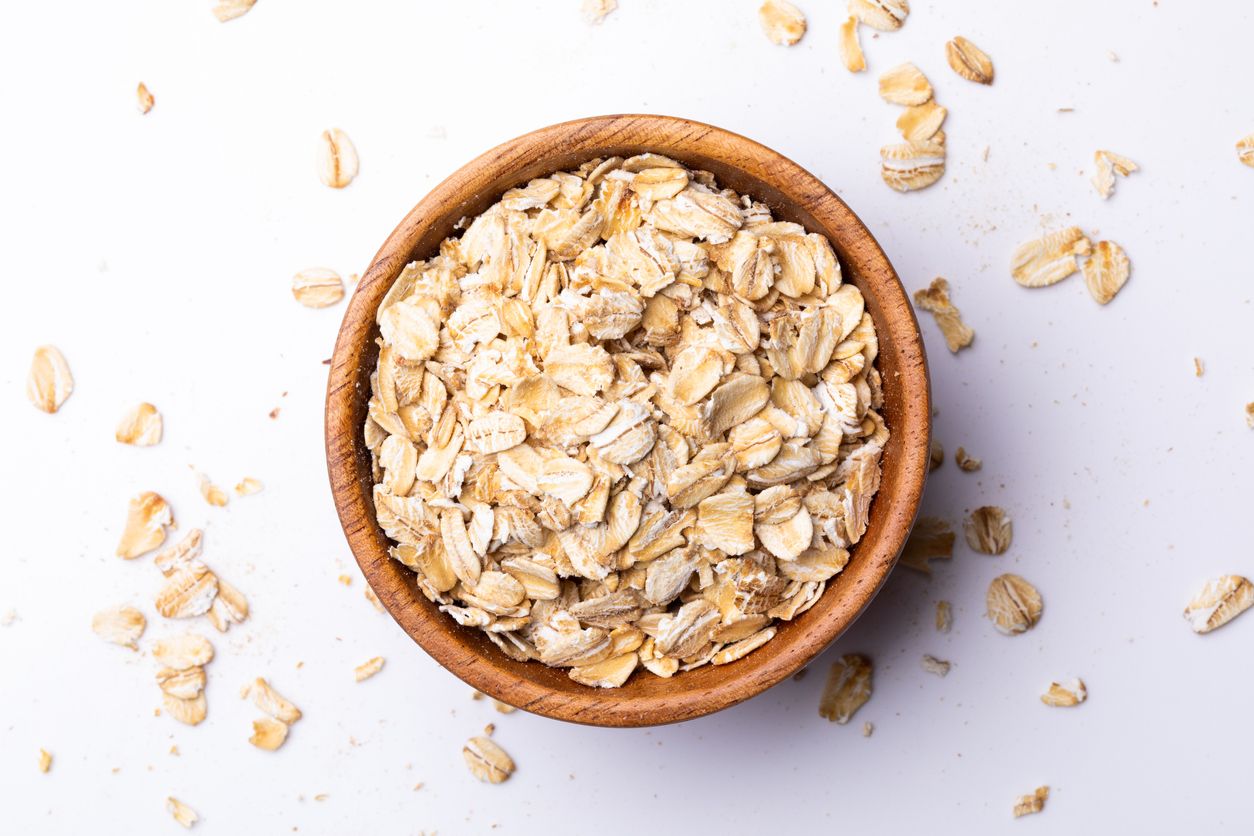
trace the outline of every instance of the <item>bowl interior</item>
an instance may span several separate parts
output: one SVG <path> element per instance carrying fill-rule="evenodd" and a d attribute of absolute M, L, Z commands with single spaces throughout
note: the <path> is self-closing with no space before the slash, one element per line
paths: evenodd
<path fill-rule="evenodd" d="M 351 298 L 335 349 L 329 383 L 326 432 L 329 473 L 340 519 L 358 562 L 384 606 L 426 651 L 473 687 L 519 708 L 564 720 L 600 725 L 635 726 L 675 722 L 710 713 L 757 694 L 796 671 L 845 630 L 872 598 L 890 572 L 914 518 L 927 470 L 931 410 L 924 353 L 915 317 L 892 266 L 869 232 L 848 207 L 815 177 L 777 153 L 746 138 L 689 120 L 657 116 L 606 116 L 551 126 L 495 148 L 456 172 L 416 206 L 384 244 Z M 509 659 L 477 630 L 459 627 L 418 592 L 411 572 L 387 556 L 388 543 L 374 518 L 370 456 L 361 436 L 369 395 L 369 377 L 377 359 L 375 314 L 383 296 L 407 262 L 431 256 L 463 217 L 472 218 L 493 204 L 505 190 L 552 172 L 571 169 L 594 157 L 629 156 L 650 150 L 713 173 L 721 184 L 769 205 L 776 219 L 796 222 L 829 238 L 840 259 L 844 280 L 859 286 L 877 329 L 884 402 L 882 414 L 892 434 L 882 458 L 882 484 L 872 506 L 869 527 L 844 571 L 831 580 L 817 604 L 791 622 L 780 622 L 777 637 L 742 660 L 722 667 L 707 666 L 664 679 L 639 671 L 621 688 L 604 692 L 574 683 L 563 670 Z"/>

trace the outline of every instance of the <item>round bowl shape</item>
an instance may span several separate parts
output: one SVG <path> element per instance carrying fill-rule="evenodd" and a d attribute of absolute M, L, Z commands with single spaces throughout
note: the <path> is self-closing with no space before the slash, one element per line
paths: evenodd
<path fill-rule="evenodd" d="M 335 502 L 347 540 L 362 570 L 382 604 L 408 634 L 444 667 L 482 693 L 529 712 L 576 723 L 624 727 L 655 725 L 691 719 L 731 706 L 763 691 L 799 670 L 846 630 L 876 594 L 893 567 L 915 517 L 928 468 L 931 409 L 926 361 L 917 321 L 895 271 L 872 235 L 846 204 L 813 175 L 775 151 L 737 134 L 686 119 L 653 115 L 610 115 L 564 122 L 509 141 L 461 167 L 420 201 L 386 240 L 351 297 L 336 343 L 329 376 L 325 426 L 328 469 Z M 412 572 L 388 556 L 388 543 L 374 516 L 370 454 L 362 439 L 372 372 L 378 355 L 375 315 L 382 298 L 408 262 L 433 255 L 461 218 L 479 215 L 506 190 L 550 173 L 571 169 L 594 157 L 629 156 L 648 151 L 659 153 L 713 173 L 720 184 L 769 205 L 776 219 L 796 222 L 829 238 L 840 260 L 844 280 L 859 287 L 877 329 L 884 398 L 883 416 L 892 433 L 882 458 L 882 483 L 871 509 L 869 526 L 845 570 L 832 579 L 817 604 L 791 622 L 780 622 L 776 637 L 743 659 L 724 666 L 708 666 L 663 679 L 639 670 L 621 689 L 601 690 L 574 683 L 564 670 L 507 658 L 479 630 L 461 627 L 418 592 Z"/>

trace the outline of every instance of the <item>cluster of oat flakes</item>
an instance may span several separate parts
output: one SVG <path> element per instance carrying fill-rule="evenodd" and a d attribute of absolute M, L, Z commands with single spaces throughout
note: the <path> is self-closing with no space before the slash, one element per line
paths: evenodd
<path fill-rule="evenodd" d="M 510 657 L 569 668 L 572 680 L 591 686 L 620 686 L 639 665 L 658 676 L 738 659 L 772 638 L 777 620 L 789 620 L 813 605 L 865 530 L 888 430 L 876 410 L 881 402 L 875 331 L 857 287 L 843 283 L 830 242 L 792 223 L 774 221 L 767 206 L 718 187 L 711 176 L 655 154 L 592 161 L 511 190 L 429 260 L 408 265 L 379 307 L 381 347 L 364 435 L 375 462 L 375 510 L 397 560 L 416 571 L 421 591 L 462 625 L 481 629 Z"/>

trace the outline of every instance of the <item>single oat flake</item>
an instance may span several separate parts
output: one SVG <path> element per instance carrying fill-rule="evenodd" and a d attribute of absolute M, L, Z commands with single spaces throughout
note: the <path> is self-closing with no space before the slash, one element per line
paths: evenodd
<path fill-rule="evenodd" d="M 116 550 L 117 555 L 125 559 L 134 559 L 160 546 L 165 540 L 167 527 L 173 527 L 174 523 L 172 510 L 163 498 L 154 492 L 146 491 L 135 496 L 129 501 L 125 528 Z"/>
<path fill-rule="evenodd" d="M 249 738 L 249 742 L 257 748 L 268 751 L 274 751 L 281 747 L 286 740 L 289 730 L 289 726 L 280 720 L 269 717 L 263 717 L 253 721 L 253 733 Z"/>
<path fill-rule="evenodd" d="M 463 756 L 469 770 L 479 780 L 487 783 L 498 784 L 508 779 L 515 770 L 515 764 L 505 750 L 492 740 L 483 736 L 476 736 L 467 741 L 462 750 Z"/>
<path fill-rule="evenodd" d="M 952 627 L 952 608 L 951 603 L 945 600 L 937 601 L 935 613 L 935 627 L 938 632 L 945 633 L 949 633 Z"/>
<path fill-rule="evenodd" d="M 293 276 L 291 286 L 293 297 L 301 304 L 310 308 L 322 308 L 332 306 L 341 301 L 345 294 L 343 282 L 339 274 L 328 268 L 316 267 L 302 270 Z"/>
<path fill-rule="evenodd" d="M 584 0 L 581 7 L 582 13 L 586 21 L 592 25 L 597 25 L 603 22 L 606 17 L 618 8 L 617 0 Z"/>
<path fill-rule="evenodd" d="M 1247 425 L 1250 429 L 1254 429 L 1254 402 L 1250 402 L 1245 405 L 1244 412 Z"/>
<path fill-rule="evenodd" d="M 974 510 L 964 523 L 964 534 L 969 547 L 980 553 L 990 555 L 1000 555 L 1006 552 L 1012 542 L 1012 521 L 1000 506 L 983 506 Z"/>
<path fill-rule="evenodd" d="M 918 190 L 934 184 L 944 174 L 946 157 L 945 147 L 933 141 L 919 141 L 885 146 L 880 149 L 882 178 L 887 185 L 900 192 Z"/>
<path fill-rule="evenodd" d="M 199 478 L 199 489 L 202 496 L 210 505 L 217 507 L 225 507 L 229 501 L 229 495 L 222 489 L 215 484 L 205 475 L 201 474 Z"/>
<path fill-rule="evenodd" d="M 959 446 L 955 452 L 955 461 L 960 470 L 967 472 L 975 472 L 981 469 L 982 465 L 982 459 L 975 457 L 969 455 L 963 446 Z"/>
<path fill-rule="evenodd" d="M 849 14 L 856 18 L 862 23 L 880 31 L 895 31 L 901 27 L 910 10 L 908 0 L 849 0 L 848 7 Z"/>
<path fill-rule="evenodd" d="M 1249 579 L 1239 575 L 1227 575 L 1207 582 L 1204 587 L 1189 603 L 1184 612 L 1185 618 L 1189 621 L 1194 632 L 1204 634 L 1223 626 L 1254 605 L 1254 586 Z"/>
<path fill-rule="evenodd" d="M 1100 196 L 1104 199 L 1108 199 L 1115 189 L 1115 175 L 1126 177 L 1139 169 L 1138 165 L 1128 158 L 1107 150 L 1098 149 L 1094 155 L 1096 170 L 1092 182 Z"/>
<path fill-rule="evenodd" d="M 759 22 L 765 34 L 772 43 L 778 45 L 795 45 L 806 32 L 807 25 L 805 16 L 796 6 L 786 0 L 766 0 L 759 9 Z"/>
<path fill-rule="evenodd" d="M 929 471 L 933 471 L 941 466 L 944 462 L 944 450 L 943 446 L 937 439 L 933 438 L 930 445 L 929 460 Z"/>
<path fill-rule="evenodd" d="M 38 762 L 38 767 L 40 772 L 45 774 L 49 772 L 53 761 L 53 756 L 47 751 L 41 748 L 39 751 Z"/>
<path fill-rule="evenodd" d="M 375 657 L 357 666 L 354 670 L 355 681 L 359 683 L 368 679 L 380 672 L 384 665 L 385 661 L 383 657 Z"/>
<path fill-rule="evenodd" d="M 1062 682 L 1051 682 L 1046 692 L 1041 695 L 1040 699 L 1044 704 L 1054 707 L 1074 707 L 1087 700 L 1087 689 L 1082 679 L 1074 678 Z"/>
<path fill-rule="evenodd" d="M 247 689 L 246 693 L 251 697 L 255 706 L 272 717 L 290 725 L 301 719 L 302 713 L 297 707 L 272 688 L 265 678 L 257 678 Z"/>
<path fill-rule="evenodd" d="M 253 495 L 262 491 L 264 486 L 261 481 L 253 477 L 245 477 L 234 486 L 235 493 L 240 496 L 246 496 Z"/>
<path fill-rule="evenodd" d="M 340 189 L 349 185 L 358 173 L 359 163 L 357 152 L 349 137 L 341 129 L 333 128 L 324 131 L 321 136 L 317 154 L 317 172 L 322 183 L 328 187 Z"/>
<path fill-rule="evenodd" d="M 1034 288 L 1051 285 L 1074 273 L 1078 266 L 1076 255 L 1088 255 L 1092 244 L 1079 227 L 1074 226 L 1049 233 L 1042 237 L 1019 245 L 1013 252 L 1011 262 L 1011 273 L 1016 282 L 1025 287 Z"/>
<path fill-rule="evenodd" d="M 820 716 L 842 725 L 848 723 L 857 710 L 871 698 L 872 663 L 867 657 L 857 654 L 846 654 L 834 663 L 830 671 L 820 700 L 819 711 Z"/>
<path fill-rule="evenodd" d="M 933 90 L 925 75 L 912 63 L 906 62 L 884 73 L 879 80 L 879 94 L 886 102 L 906 106 L 923 105 L 932 98 Z"/>
<path fill-rule="evenodd" d="M 960 310 L 953 305 L 949 296 L 949 284 L 946 279 L 939 277 L 933 280 L 929 287 L 916 291 L 913 298 L 916 305 L 921 309 L 932 313 L 938 326 L 942 332 L 949 350 L 954 353 L 970 345 L 974 338 L 976 332 L 963 322 Z"/>
<path fill-rule="evenodd" d="M 137 85 L 137 103 L 141 114 L 146 114 L 150 112 L 154 106 L 155 100 L 154 96 L 142 81 Z"/>
<path fill-rule="evenodd" d="M 1194 357 L 1193 360 L 1195 376 L 1199 378 L 1203 376 L 1205 372 L 1205 368 L 1203 360 L 1199 357 Z M 1247 412 L 1254 416 L 1254 410 L 1248 408 L 1252 405 L 1247 405 Z"/>
<path fill-rule="evenodd" d="M 896 126 L 906 141 L 920 143 L 931 141 L 943 148 L 944 144 L 943 138 L 936 139 L 947 115 L 947 109 L 932 100 L 925 103 L 907 108 L 896 121 Z"/>
<path fill-rule="evenodd" d="M 1013 809 L 1013 813 L 1016 818 L 1041 812 L 1049 796 L 1050 790 L 1048 786 L 1041 786 L 1035 789 L 1034 794 L 1020 796 Z"/>
<path fill-rule="evenodd" d="M 224 23 L 242 16 L 252 9 L 257 0 L 218 0 L 212 11 L 219 21 Z"/>
<path fill-rule="evenodd" d="M 1086 285 L 1094 299 L 1100 304 L 1108 304 L 1126 283 L 1130 275 L 1130 262 L 1122 248 L 1110 241 L 1099 241 L 1094 247 L 1091 257 L 1083 264 L 1083 269 Z"/>
<path fill-rule="evenodd" d="M 184 803 L 173 797 L 167 797 L 166 808 L 173 818 L 177 822 L 185 828 L 190 829 L 199 820 L 199 816 L 194 810 Z"/>
<path fill-rule="evenodd" d="M 1248 166 L 1254 167 L 1254 134 L 1251 134 L 1237 141 L 1236 146 L 1237 154 L 1239 161 Z"/>
<path fill-rule="evenodd" d="M 930 575 L 931 571 L 929 561 L 933 559 L 951 559 L 956 535 L 949 523 L 943 519 L 924 515 L 918 519 L 908 538 L 900 559 L 902 565 Z"/>
<path fill-rule="evenodd" d="M 163 430 L 162 415 L 152 403 L 141 402 L 126 412 L 117 426 L 115 432 L 115 439 L 120 443 L 143 447 L 155 445 L 161 441 Z"/>
<path fill-rule="evenodd" d="M 842 63 L 849 72 L 854 73 L 865 71 L 867 66 L 859 38 L 857 17 L 849 17 L 839 26 L 838 41 L 838 49 Z"/>
<path fill-rule="evenodd" d="M 923 670 L 927 672 L 943 678 L 948 674 L 952 667 L 952 663 L 948 661 L 939 659 L 931 654 L 924 654 L 922 658 L 921 663 Z"/>
<path fill-rule="evenodd" d="M 74 381 L 66 360 L 58 349 L 50 345 L 43 345 L 35 350 L 28 375 L 26 390 L 28 399 L 40 410 L 46 413 L 56 413 L 73 391 Z"/>
<path fill-rule="evenodd" d="M 1042 614 L 1043 604 L 1039 593 L 1033 585 L 1018 575 L 1009 573 L 998 576 L 991 582 L 986 595 L 987 615 L 993 622 L 998 631 L 1006 635 L 1020 634 L 1035 626 Z"/>
<path fill-rule="evenodd" d="M 131 606 L 120 606 L 107 608 L 96 613 L 92 620 L 92 630 L 105 641 L 138 650 L 137 642 L 146 628 L 146 619 L 140 611 Z"/>
<path fill-rule="evenodd" d="M 957 36 L 946 43 L 946 59 L 952 70 L 964 79 L 985 85 L 991 84 L 995 78 L 993 66 L 990 57 L 965 37 Z"/>

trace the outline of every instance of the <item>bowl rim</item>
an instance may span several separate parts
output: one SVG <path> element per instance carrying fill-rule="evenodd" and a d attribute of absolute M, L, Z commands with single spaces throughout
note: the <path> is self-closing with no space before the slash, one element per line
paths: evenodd
<path fill-rule="evenodd" d="M 929 468 L 931 420 L 931 398 L 925 351 L 918 323 L 898 275 L 870 231 L 844 201 L 809 171 L 773 149 L 731 131 L 685 118 L 650 114 L 612 114 L 571 120 L 540 128 L 500 144 L 455 170 L 412 208 L 383 243 L 350 298 L 336 338 L 328 378 L 324 431 L 328 473 L 337 513 L 352 552 L 375 595 L 406 633 L 442 666 L 474 688 L 498 700 L 549 718 L 598 726 L 635 727 L 680 722 L 722 710 L 757 695 L 796 672 L 844 633 L 881 589 L 896 562 L 916 515 Z M 361 473 L 362 431 L 346 419 L 357 413 L 363 369 L 358 361 L 377 333 L 375 319 L 380 301 L 402 268 L 413 259 L 418 239 L 476 199 L 465 192 L 475 180 L 503 181 L 519 171 L 519 160 L 552 159 L 562 153 L 590 159 L 617 145 L 676 156 L 705 156 L 780 191 L 796 210 L 814 218 L 839 252 L 845 279 L 859 285 L 876 322 L 883 357 L 886 342 L 895 356 L 896 379 L 884 384 L 900 390 L 900 416 L 891 424 L 896 490 L 887 496 L 882 488 L 872 504 L 871 526 L 882 530 L 872 554 L 863 554 L 864 537 L 849 564 L 859 561 L 857 579 L 824 607 L 824 616 L 807 631 L 792 631 L 786 644 L 769 657 L 758 655 L 784 636 L 722 670 L 740 674 L 705 689 L 666 688 L 662 694 L 615 699 L 622 691 L 560 692 L 504 669 L 518 664 L 493 647 L 486 653 L 467 648 L 466 634 L 474 633 L 433 608 L 413 606 L 414 584 L 408 592 L 397 586 L 394 562 L 380 544 L 382 538 Z M 851 572 L 848 567 L 827 586 L 820 600 L 831 599 L 836 580 Z M 696 670 L 666 681 L 678 686 Z M 845 262 L 855 253 L 858 271 Z M 548 172 L 564 169 L 558 161 Z"/>

